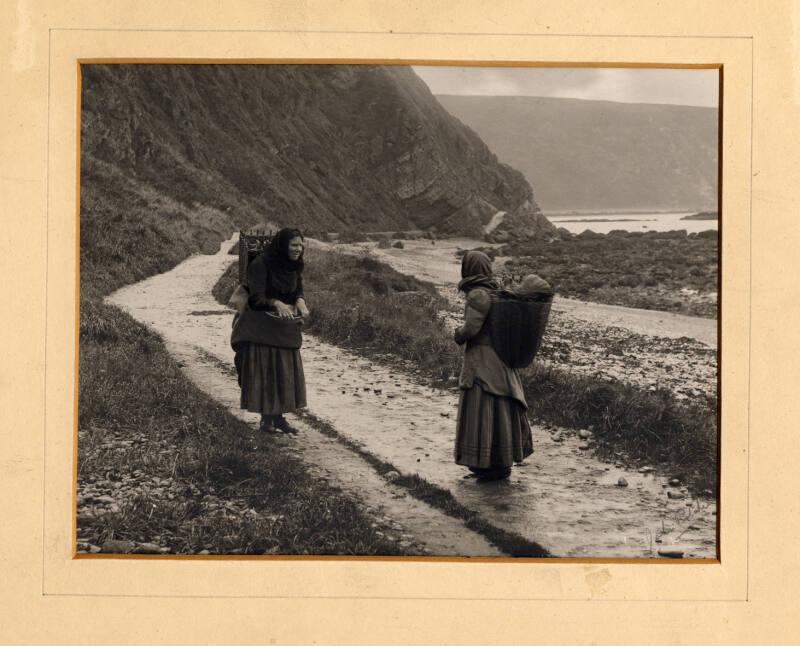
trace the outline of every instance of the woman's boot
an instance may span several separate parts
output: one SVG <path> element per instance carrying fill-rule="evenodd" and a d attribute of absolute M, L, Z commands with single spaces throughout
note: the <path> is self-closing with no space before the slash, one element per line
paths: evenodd
<path fill-rule="evenodd" d="M 278 415 L 274 417 L 274 427 L 284 433 L 293 435 L 299 432 L 291 426 L 288 422 L 283 415 Z"/>
<path fill-rule="evenodd" d="M 262 414 L 260 426 L 259 430 L 262 432 L 271 433 L 276 433 L 280 432 L 275 428 L 275 415 L 270 415 Z"/>

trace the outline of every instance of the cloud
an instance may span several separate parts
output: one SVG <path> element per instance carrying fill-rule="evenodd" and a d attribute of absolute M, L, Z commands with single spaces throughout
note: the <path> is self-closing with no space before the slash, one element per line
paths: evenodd
<path fill-rule="evenodd" d="M 664 103 L 716 107 L 718 100 L 718 70 L 698 69 L 624 68 L 553 68 L 519 67 L 512 68 L 435 66 L 415 66 L 415 70 L 435 94 L 492 95 L 555 97 L 647 103 Z"/>

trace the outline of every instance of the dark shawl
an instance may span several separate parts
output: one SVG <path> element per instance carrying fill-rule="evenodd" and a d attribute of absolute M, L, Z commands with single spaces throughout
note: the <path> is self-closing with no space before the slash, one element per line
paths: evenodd
<path fill-rule="evenodd" d="M 494 290 L 499 289 L 499 283 L 492 277 L 492 260 L 481 251 L 471 250 L 466 252 L 462 259 L 461 275 L 462 279 L 458 285 L 458 289 L 466 293 L 477 287 L 483 287 L 487 289 Z"/>
<path fill-rule="evenodd" d="M 302 274 L 304 266 L 302 254 L 298 260 L 293 261 L 288 258 L 288 244 L 291 239 L 302 236 L 297 229 L 281 229 L 273 238 L 269 247 L 249 264 L 247 271 L 247 281 L 250 294 L 249 301 L 250 307 L 256 310 L 271 309 L 267 302 L 272 299 L 277 299 L 287 304 L 294 305 L 298 299 L 303 297 L 303 287 Z"/>

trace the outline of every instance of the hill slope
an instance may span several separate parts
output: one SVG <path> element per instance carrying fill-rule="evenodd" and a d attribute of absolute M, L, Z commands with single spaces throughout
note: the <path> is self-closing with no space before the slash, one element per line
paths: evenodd
<path fill-rule="evenodd" d="M 538 203 L 544 211 L 621 209 L 686 210 L 715 210 L 717 197 L 718 113 L 717 109 L 668 105 L 633 104 L 560 98 L 460 96 L 436 96 L 446 109 L 475 131 L 502 161 L 520 170 L 536 188 Z"/>
<path fill-rule="evenodd" d="M 381 230 L 412 227 L 463 230 L 487 222 L 497 210 L 515 210 L 527 202 L 535 207 L 531 189 L 521 174 L 499 162 L 477 135 L 448 114 L 409 67 L 338 65 L 84 65 L 82 104 L 82 168 L 95 178 L 105 165 L 184 204 L 201 203 L 243 217 L 332 229 L 350 226 Z"/>

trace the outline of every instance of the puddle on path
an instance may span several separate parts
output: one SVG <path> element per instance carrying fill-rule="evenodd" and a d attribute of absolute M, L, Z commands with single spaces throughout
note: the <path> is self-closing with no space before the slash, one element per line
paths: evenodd
<path fill-rule="evenodd" d="M 457 393 L 428 388 L 401 374 L 306 335 L 303 352 L 311 412 L 333 424 L 337 431 L 407 474 L 417 474 L 450 491 L 462 503 L 497 526 L 523 535 L 559 556 L 612 557 L 655 556 L 658 549 L 676 543 L 688 558 L 715 557 L 715 503 L 668 499 L 663 478 L 615 469 L 578 449 L 578 440 L 570 437 L 559 443 L 542 427 L 534 427 L 535 454 L 515 470 L 508 482 L 480 484 L 451 461 Z M 192 312 L 223 311 L 210 294 L 215 281 L 230 263 L 229 242 L 223 244 L 220 254 L 191 257 L 172 270 L 120 290 L 107 299 L 161 334 L 170 352 L 182 363 L 189 377 L 227 406 L 235 408 L 239 397 L 235 380 L 200 356 L 204 352 L 229 365 L 233 360 L 229 345 L 230 319 L 224 316 L 191 316 Z M 296 441 L 297 447 L 338 477 L 347 477 L 348 466 L 340 473 L 306 427 Z M 387 484 L 381 479 L 360 486 L 363 490 L 386 489 Z M 619 477 L 627 478 L 628 487 L 617 487 Z M 654 542 L 663 530 L 663 544 Z M 424 526 L 418 539 L 426 539 Z M 472 549 L 489 549 L 474 543 Z M 461 524 L 455 531 L 468 532 Z"/>

